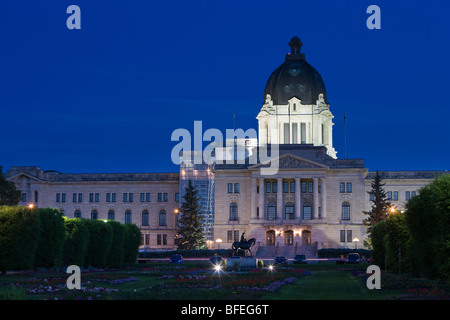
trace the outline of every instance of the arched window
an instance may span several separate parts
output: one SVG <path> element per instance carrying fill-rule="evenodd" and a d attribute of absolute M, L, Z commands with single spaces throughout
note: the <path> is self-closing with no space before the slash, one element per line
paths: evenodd
<path fill-rule="evenodd" d="M 81 211 L 79 210 L 75 210 L 74 214 L 74 218 L 81 218 Z"/>
<path fill-rule="evenodd" d="M 98 218 L 98 214 L 97 210 L 92 210 L 91 213 L 91 220 L 99 219 Z"/>
<path fill-rule="evenodd" d="M 142 215 L 142 226 L 149 226 L 149 214 L 148 210 L 143 210 Z"/>
<path fill-rule="evenodd" d="M 347 202 L 343 202 L 342 205 L 342 220 L 350 220 L 350 204 Z"/>
<path fill-rule="evenodd" d="M 167 225 L 166 220 L 166 214 L 165 210 L 161 210 L 159 213 L 159 226 L 165 226 Z"/>
<path fill-rule="evenodd" d="M 115 214 L 114 210 L 109 210 L 108 213 L 108 218 L 106 219 L 111 220 L 115 220 Z"/>
<path fill-rule="evenodd" d="M 294 204 L 290 202 L 289 202 L 285 204 L 285 219 L 288 220 L 293 220 L 294 218 Z"/>
<path fill-rule="evenodd" d="M 267 220 L 275 220 L 276 218 L 277 213 L 276 210 L 276 204 L 274 202 L 270 202 L 268 205 L 267 212 Z"/>
<path fill-rule="evenodd" d="M 238 205 L 234 202 L 232 202 L 229 207 L 229 220 L 232 221 L 237 221 L 238 219 Z"/>
<path fill-rule="evenodd" d="M 125 224 L 128 224 L 132 222 L 132 214 L 131 210 L 126 210 L 125 213 Z"/>

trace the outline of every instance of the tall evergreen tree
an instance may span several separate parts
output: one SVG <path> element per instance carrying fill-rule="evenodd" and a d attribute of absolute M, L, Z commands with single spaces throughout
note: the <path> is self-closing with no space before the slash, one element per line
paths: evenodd
<path fill-rule="evenodd" d="M 185 189 L 185 194 L 183 197 L 184 201 L 182 203 L 180 210 L 181 216 L 177 223 L 179 238 L 178 236 L 177 243 L 178 249 L 184 250 L 199 249 L 203 249 L 207 248 L 204 234 L 202 230 L 201 213 L 201 207 L 199 204 L 200 196 L 198 196 L 198 190 L 193 186 L 191 181 L 189 181 L 189 185 Z"/>
<path fill-rule="evenodd" d="M 367 214 L 367 218 L 363 220 L 364 225 L 366 225 L 367 229 L 367 233 L 370 238 L 372 227 L 381 221 L 385 220 L 388 216 L 389 211 L 392 206 L 391 202 L 387 198 L 386 193 L 383 188 L 385 184 L 382 181 L 382 179 L 377 169 L 373 182 L 371 184 L 372 190 L 367 192 L 371 195 L 373 195 L 373 204 L 370 211 L 362 213 Z"/>
<path fill-rule="evenodd" d="M 18 205 L 19 202 L 21 198 L 21 193 L 20 191 L 16 189 L 16 187 L 14 183 L 6 180 L 5 176 L 3 174 L 3 168 L 4 167 L 0 166 L 0 206 L 3 205 L 13 206 Z"/>

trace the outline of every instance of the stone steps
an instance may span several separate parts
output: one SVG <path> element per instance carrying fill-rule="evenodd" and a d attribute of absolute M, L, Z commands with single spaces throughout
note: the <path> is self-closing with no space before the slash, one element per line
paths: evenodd
<path fill-rule="evenodd" d="M 305 254 L 307 258 L 317 258 L 317 245 L 304 245 L 296 247 L 294 246 L 259 246 L 256 252 L 255 257 L 261 259 L 272 259 L 278 256 L 284 256 L 289 259 L 293 259 L 296 254 Z"/>

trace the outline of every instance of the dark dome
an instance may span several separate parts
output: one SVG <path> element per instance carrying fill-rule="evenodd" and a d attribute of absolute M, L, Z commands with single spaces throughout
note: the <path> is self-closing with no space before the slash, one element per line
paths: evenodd
<path fill-rule="evenodd" d="M 286 105 L 291 97 L 296 97 L 301 100 L 301 104 L 316 104 L 319 94 L 322 93 L 325 103 L 328 103 L 325 86 L 321 76 L 316 69 L 306 62 L 304 54 L 299 53 L 302 43 L 298 37 L 294 37 L 289 43 L 292 51 L 286 55 L 285 62 L 274 71 L 269 78 L 264 91 L 264 102 L 266 99 L 266 95 L 270 94 L 272 100 L 274 105 Z"/>

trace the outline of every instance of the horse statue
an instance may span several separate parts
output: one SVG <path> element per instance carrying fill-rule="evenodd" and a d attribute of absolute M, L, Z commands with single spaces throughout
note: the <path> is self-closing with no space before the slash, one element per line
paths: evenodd
<path fill-rule="evenodd" d="M 244 250 L 245 254 L 243 255 L 246 256 L 247 255 L 247 251 L 250 252 L 251 257 L 253 257 L 251 249 L 251 247 L 255 244 L 256 240 L 255 238 L 250 238 L 252 239 L 247 240 L 243 237 L 244 233 L 241 238 L 241 241 L 237 241 L 232 244 L 233 253 L 232 254 L 233 256 L 238 254 L 239 249 Z"/>

